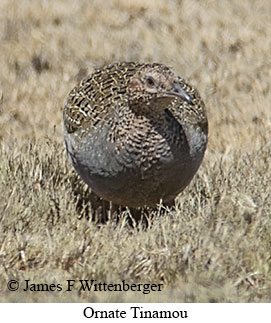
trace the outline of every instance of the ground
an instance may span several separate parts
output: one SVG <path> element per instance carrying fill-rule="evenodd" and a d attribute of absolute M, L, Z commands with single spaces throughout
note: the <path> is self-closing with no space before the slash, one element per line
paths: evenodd
<path fill-rule="evenodd" d="M 155 0 L 114 1 L 30 0 L 1 0 L 0 7 L 0 218 L 0 300 L 4 302 L 141 302 L 271 302 L 271 153 L 270 79 L 271 75 L 270 1 L 234 0 L 227 1 Z M 157 210 L 144 210 L 150 217 L 148 226 L 127 224 L 129 209 L 117 210 L 105 224 L 99 223 L 103 205 L 99 200 L 91 201 L 89 191 L 77 177 L 66 157 L 62 133 L 62 113 L 65 97 L 81 78 L 102 65 L 120 60 L 163 63 L 171 67 L 198 89 L 207 107 L 209 122 L 209 142 L 204 161 L 193 181 L 176 200 L 176 209 L 159 206 Z M 69 293 L 65 288 L 67 281 L 82 279 L 108 283 L 163 284 L 163 289 L 145 294 L 141 292 L 96 292 L 80 291 L 79 284 Z M 41 285 L 36 288 L 43 291 L 24 291 L 25 280 Z M 16 280 L 20 283 L 18 291 L 9 291 L 6 284 L 11 280 Z M 46 284 L 61 284 L 61 290 L 46 291 Z"/>

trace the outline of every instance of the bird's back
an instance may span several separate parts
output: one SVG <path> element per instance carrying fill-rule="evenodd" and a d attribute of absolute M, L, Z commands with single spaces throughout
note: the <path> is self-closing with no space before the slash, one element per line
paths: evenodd
<path fill-rule="evenodd" d="M 114 108 L 118 105 L 122 105 L 127 104 L 127 98 L 126 94 L 127 86 L 131 78 L 142 64 L 139 64 L 131 62 L 127 62 L 123 63 L 117 63 L 109 65 L 105 68 L 101 69 L 97 69 L 94 73 L 82 80 L 78 86 L 71 91 L 66 101 L 64 109 L 64 126 L 69 133 L 73 133 L 88 124 L 88 127 L 95 127 L 105 118 L 110 118 L 114 112 Z"/>

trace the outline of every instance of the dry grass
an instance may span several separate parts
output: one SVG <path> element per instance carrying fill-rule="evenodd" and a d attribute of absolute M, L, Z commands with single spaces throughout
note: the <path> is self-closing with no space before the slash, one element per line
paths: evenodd
<path fill-rule="evenodd" d="M 271 145 L 270 80 L 271 74 L 270 1 L 189 1 L 156 1 L 83 1 L 2 0 L 0 4 L 0 153 L 1 157 L 0 172 L 0 279 L 1 301 L 95 301 L 258 302 L 271 301 L 271 196 L 270 192 L 271 172 Z M 118 60 L 156 61 L 170 65 L 198 88 L 207 106 L 210 124 L 209 146 L 203 165 L 190 186 L 177 198 L 175 210 L 144 211 L 153 217 L 147 230 L 140 225 L 134 228 L 126 224 L 129 210 L 121 211 L 119 221 L 114 218 L 102 225 L 86 218 L 101 214 L 101 207 L 88 201 L 89 195 L 74 173 L 65 155 L 61 125 L 63 103 L 66 95 L 79 79 L 99 65 Z M 8 292 L 6 285 L 11 278 L 23 282 L 26 278 L 38 283 L 63 283 L 68 279 L 91 279 L 108 282 L 164 283 L 163 292 L 142 293 L 68 292 Z"/>

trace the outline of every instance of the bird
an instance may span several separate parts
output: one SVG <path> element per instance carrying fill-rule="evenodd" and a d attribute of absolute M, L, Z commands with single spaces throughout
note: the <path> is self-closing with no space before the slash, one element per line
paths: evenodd
<path fill-rule="evenodd" d="M 115 62 L 97 69 L 91 74 L 82 79 L 71 91 L 66 98 L 63 111 L 63 128 L 65 145 L 67 154 L 76 171 L 89 188 L 101 198 L 114 204 L 131 208 L 156 207 L 161 202 L 167 205 L 173 204 L 177 195 L 184 190 L 196 173 L 202 162 L 208 141 L 208 123 L 206 107 L 197 90 L 165 64 L 155 63 Z"/>

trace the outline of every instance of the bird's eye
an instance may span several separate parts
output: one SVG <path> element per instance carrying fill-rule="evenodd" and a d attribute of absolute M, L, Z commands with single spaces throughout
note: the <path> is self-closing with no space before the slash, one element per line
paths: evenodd
<path fill-rule="evenodd" d="M 152 87 L 156 84 L 155 83 L 152 77 L 148 77 L 146 80 L 148 86 Z"/>

